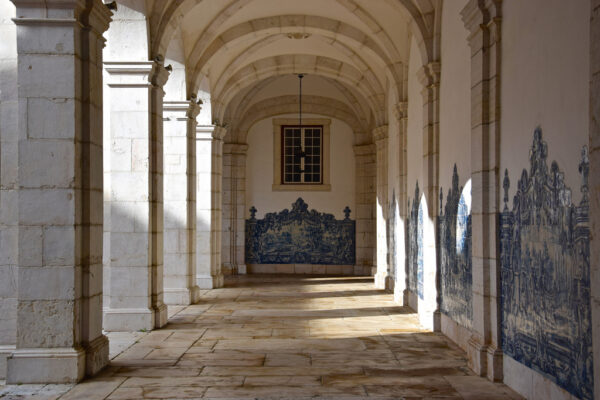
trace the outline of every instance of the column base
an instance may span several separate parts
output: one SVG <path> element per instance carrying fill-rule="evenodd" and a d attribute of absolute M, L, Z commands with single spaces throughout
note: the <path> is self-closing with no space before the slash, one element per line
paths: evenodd
<path fill-rule="evenodd" d="M 35 349 L 18 349 L 14 351 L 7 361 L 7 375 L 6 380 L 7 384 L 54 384 L 75 383 L 83 379 L 85 372 L 85 362 L 86 354 L 83 349 L 69 348 L 59 348 L 41 349 L 37 348 Z"/>
<path fill-rule="evenodd" d="M 390 277 L 388 276 L 387 271 L 385 272 L 380 272 L 375 274 L 375 280 L 374 278 L 375 283 L 375 287 L 378 289 L 388 289 L 387 284 Z"/>
<path fill-rule="evenodd" d="M 133 309 L 114 309 L 111 308 L 103 310 L 104 317 L 103 320 L 103 329 L 108 332 L 141 331 L 148 331 L 155 328 L 155 311 L 147 308 Z M 166 319 L 166 306 L 163 306 L 165 310 L 165 321 Z"/>
<path fill-rule="evenodd" d="M 392 276 L 388 276 L 386 279 L 386 284 L 385 282 L 386 288 L 386 290 L 391 291 L 392 293 L 394 292 L 395 282 Z"/>
<path fill-rule="evenodd" d="M 244 264 L 238 264 L 237 267 L 237 274 L 240 275 L 246 275 L 247 273 L 247 266 Z"/>
<path fill-rule="evenodd" d="M 197 275 L 196 280 L 197 284 L 200 289 L 210 289 L 219 288 L 223 286 L 224 282 L 224 277 L 221 273 L 217 275 Z"/>
<path fill-rule="evenodd" d="M 4 380 L 6 378 L 7 368 L 7 360 L 10 355 L 15 351 L 16 347 L 17 346 L 11 345 L 8 345 L 4 346 L 0 346 L 0 380 Z"/>
<path fill-rule="evenodd" d="M 200 288 L 197 286 L 190 288 L 165 288 L 163 293 L 164 299 L 164 303 L 167 305 L 188 305 L 196 303 L 199 299 L 199 292 Z"/>
<path fill-rule="evenodd" d="M 501 382 L 504 380 L 503 367 L 503 353 L 501 349 L 492 346 L 488 346 L 487 351 L 487 375 L 488 379 L 494 382 Z"/>
<path fill-rule="evenodd" d="M 86 346 L 84 346 L 86 355 L 85 373 L 89 376 L 93 376 L 102 370 L 109 362 L 109 340 L 105 335 L 101 335 Z"/>
<path fill-rule="evenodd" d="M 499 382 L 503 380 L 503 353 L 500 349 L 490 345 L 482 345 L 478 336 L 472 336 L 468 343 L 467 353 L 469 366 L 477 375 L 485 377 L 494 382 Z"/>
<path fill-rule="evenodd" d="M 154 314 L 154 325 L 152 329 L 157 329 L 162 327 L 166 325 L 168 321 L 168 311 L 167 307 L 164 303 L 159 306 L 155 307 L 154 308 L 153 310 Z"/>
<path fill-rule="evenodd" d="M 438 310 L 437 310 L 433 312 L 433 331 L 436 332 L 441 332 L 442 327 L 441 318 L 442 315 L 440 311 Z"/>
<path fill-rule="evenodd" d="M 468 365 L 470 369 L 472 369 L 475 374 L 479 376 L 486 376 L 487 372 L 486 368 L 487 364 L 487 350 L 486 346 L 482 345 L 478 337 L 472 336 L 469 340 L 467 350 Z"/>

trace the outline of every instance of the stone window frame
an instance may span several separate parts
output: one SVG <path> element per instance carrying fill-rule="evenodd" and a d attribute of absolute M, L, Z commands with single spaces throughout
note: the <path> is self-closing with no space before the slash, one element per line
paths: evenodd
<path fill-rule="evenodd" d="M 302 125 L 319 125 L 323 127 L 322 132 L 322 183 L 283 184 L 282 183 L 282 166 L 281 157 L 282 157 L 281 132 L 282 126 L 298 125 L 298 118 L 273 118 L 273 180 L 272 191 L 331 191 L 330 174 L 330 143 L 331 119 L 325 118 L 310 118 L 302 120 Z"/>

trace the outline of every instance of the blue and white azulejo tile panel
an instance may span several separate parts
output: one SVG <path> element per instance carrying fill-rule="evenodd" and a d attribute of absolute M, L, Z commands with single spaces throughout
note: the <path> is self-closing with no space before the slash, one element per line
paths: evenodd
<path fill-rule="evenodd" d="M 462 326 L 470 328 L 472 324 L 472 249 L 471 222 L 471 186 L 470 181 L 463 187 L 459 187 L 459 178 L 455 164 L 453 173 L 452 186 L 448 191 L 445 208 L 442 210 L 443 198 L 442 192 L 440 188 L 440 213 L 438 219 L 438 240 L 440 244 L 440 272 L 441 276 L 440 283 L 441 292 L 440 301 L 440 308 L 443 313 Z"/>
<path fill-rule="evenodd" d="M 570 189 L 565 185 L 563 174 L 555 161 L 548 169 L 547 158 L 548 152 L 547 145 L 542 138 L 542 131 L 538 128 L 535 132 L 530 154 L 530 168 L 523 170 L 513 198 L 512 209 L 508 207 L 510 182 L 506 170 L 504 181 L 504 209 L 500 217 L 502 321 L 502 343 L 504 352 L 519 362 L 541 373 L 572 394 L 582 399 L 593 399 L 593 371 L 590 296 L 590 247 L 588 181 L 589 163 L 587 148 L 582 150 L 582 159 L 578 167 L 582 177 L 581 191 L 583 197 L 577 206 L 572 203 Z"/>
<path fill-rule="evenodd" d="M 280 212 L 266 214 L 263 219 L 257 219 L 255 215 L 257 210 L 253 206 L 250 210 L 251 218 L 246 220 L 246 231 L 245 256 L 247 264 L 311 264 L 334 265 L 354 265 L 356 257 L 356 236 L 355 221 L 350 219 L 350 210 L 347 206 L 344 211 L 345 216 L 344 220 L 337 220 L 333 214 L 321 213 L 315 210 L 308 210 L 308 206 L 301 197 L 292 206 L 292 210 L 285 209 Z"/>

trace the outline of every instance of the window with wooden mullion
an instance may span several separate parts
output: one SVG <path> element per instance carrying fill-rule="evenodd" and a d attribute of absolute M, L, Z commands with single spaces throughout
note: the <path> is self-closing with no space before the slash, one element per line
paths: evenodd
<path fill-rule="evenodd" d="M 282 184 L 322 184 L 322 126 L 282 126 L 282 145 L 283 149 L 282 170 Z"/>

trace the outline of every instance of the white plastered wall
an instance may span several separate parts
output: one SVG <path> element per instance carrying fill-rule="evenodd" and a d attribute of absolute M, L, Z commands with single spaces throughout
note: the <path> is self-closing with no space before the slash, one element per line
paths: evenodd
<path fill-rule="evenodd" d="M 466 4 L 468 0 L 456 0 L 444 3 L 442 13 L 441 58 L 440 105 L 440 154 L 439 158 L 440 166 L 440 185 L 443 189 L 444 195 L 444 205 L 447 192 L 452 183 L 453 167 L 456 163 L 459 177 L 459 185 L 463 186 L 470 178 L 471 167 L 470 163 L 471 147 L 471 110 L 470 101 L 471 91 L 470 84 L 471 52 L 467 41 L 468 33 L 460 16 L 460 12 Z"/>
<path fill-rule="evenodd" d="M 573 191 L 573 201 L 578 203 L 580 182 L 578 167 L 582 146 L 588 143 L 589 122 L 589 1 L 571 1 L 567 7 L 562 0 L 508 0 L 504 2 L 502 35 L 502 93 L 501 174 L 508 168 L 511 185 L 509 197 L 513 195 L 522 170 L 529 167 L 529 151 L 532 145 L 534 129 L 538 126 L 542 127 L 543 139 L 548 143 L 548 161 L 556 160 L 565 174 L 565 182 Z"/>
<path fill-rule="evenodd" d="M 441 59 L 440 106 L 440 186 L 443 192 L 443 202 L 441 206 L 445 207 L 448 191 L 452 185 L 453 168 L 456 164 L 459 180 L 459 187 L 464 187 L 471 177 L 471 52 L 468 42 L 468 32 L 463 23 L 460 13 L 466 4 L 468 0 L 456 0 L 449 2 L 445 2 L 442 11 Z M 461 348 L 466 349 L 468 340 L 471 335 L 467 329 L 457 324 L 443 314 L 441 320 L 441 331 L 458 344 Z"/>
<path fill-rule="evenodd" d="M 328 118 L 332 119 L 331 128 L 330 147 L 331 151 L 330 158 L 330 175 L 331 191 L 318 192 L 310 191 L 272 191 L 273 177 L 273 125 L 272 118 L 263 119 L 257 123 L 250 129 L 247 140 L 248 147 L 246 168 L 247 172 L 246 185 L 246 218 L 250 217 L 248 210 L 253 205 L 258 211 L 255 216 L 262 219 L 267 212 L 278 212 L 286 208 L 291 210 L 291 205 L 301 196 L 310 208 L 322 212 L 334 214 L 337 219 L 344 219 L 343 209 L 348 205 L 353 212 L 355 208 L 355 170 L 352 143 L 353 133 L 350 127 L 342 121 L 326 116 L 312 114 L 302 115 L 307 118 Z M 276 118 L 296 118 L 296 114 L 285 114 Z M 352 213 L 351 218 L 356 218 Z"/>

